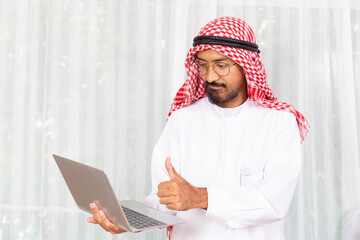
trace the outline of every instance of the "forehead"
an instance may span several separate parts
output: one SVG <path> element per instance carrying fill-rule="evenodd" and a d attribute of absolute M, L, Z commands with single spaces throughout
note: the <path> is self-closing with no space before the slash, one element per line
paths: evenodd
<path fill-rule="evenodd" d="M 214 50 L 210 49 L 206 50 L 197 52 L 197 58 L 206 61 L 214 61 L 227 60 L 231 60 L 228 57 L 222 54 L 221 54 Z"/>

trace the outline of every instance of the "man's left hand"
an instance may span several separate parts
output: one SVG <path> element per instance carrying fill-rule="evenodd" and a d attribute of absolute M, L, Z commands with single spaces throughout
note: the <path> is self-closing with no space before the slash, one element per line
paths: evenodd
<path fill-rule="evenodd" d="M 165 166 L 170 177 L 170 181 L 161 182 L 158 186 L 158 190 L 159 190 L 157 194 L 160 199 L 160 203 L 165 205 L 169 209 L 181 211 L 188 210 L 194 208 L 207 208 L 208 203 L 207 192 L 206 188 L 197 188 L 192 185 L 179 175 L 172 166 L 170 157 L 166 157 Z"/>

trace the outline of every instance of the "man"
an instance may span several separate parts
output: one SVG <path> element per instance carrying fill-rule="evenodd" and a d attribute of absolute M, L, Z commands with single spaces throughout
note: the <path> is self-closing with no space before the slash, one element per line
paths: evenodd
<path fill-rule="evenodd" d="M 277 101 L 267 84 L 265 70 L 260 59 L 258 47 L 252 29 L 242 20 L 230 17 L 222 17 L 208 23 L 194 39 L 193 46 L 189 51 L 185 64 L 188 78 L 177 94 L 171 107 L 167 124 L 154 150 L 152 158 L 152 192 L 146 199 L 146 204 L 184 219 L 188 222 L 168 230 L 172 239 L 178 240 L 193 239 L 226 239 L 277 240 L 284 239 L 284 219 L 292 199 L 301 167 L 301 152 L 300 147 L 309 127 L 305 118 L 289 104 Z M 124 231 L 109 222 L 93 203 L 92 207 L 94 216 L 88 222 L 98 223 L 106 230 L 116 234 Z"/>

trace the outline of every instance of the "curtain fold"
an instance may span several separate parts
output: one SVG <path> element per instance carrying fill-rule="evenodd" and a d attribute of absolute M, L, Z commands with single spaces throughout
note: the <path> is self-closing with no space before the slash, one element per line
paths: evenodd
<path fill-rule="evenodd" d="M 285 226 L 287 239 L 309 240 L 340 239 L 343 219 L 349 211 L 360 207 L 360 82 L 360 4 L 357 0 L 331 1 L 219 0 L 204 1 L 128 0 L 82 0 L 78 1 L 62 0 L 5 0 L 0 3 L 0 239 L 118 239 L 86 222 L 87 215 L 78 210 L 51 155 L 55 153 L 105 170 L 119 199 L 134 199 L 140 201 L 150 192 L 150 163 L 152 150 L 163 129 L 172 98 L 185 79 L 184 61 L 193 38 L 204 24 L 217 17 L 227 15 L 238 17 L 246 21 L 254 29 L 268 76 L 269 85 L 280 100 L 288 102 L 301 111 L 309 121 L 311 129 L 303 145 L 303 170 Z M 165 237 L 164 230 L 148 233 L 123 235 L 121 239 L 160 239 Z"/>

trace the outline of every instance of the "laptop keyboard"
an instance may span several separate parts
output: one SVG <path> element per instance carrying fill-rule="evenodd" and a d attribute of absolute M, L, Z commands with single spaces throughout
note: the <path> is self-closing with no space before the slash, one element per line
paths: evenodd
<path fill-rule="evenodd" d="M 122 206 L 122 208 L 131 227 L 133 227 L 137 229 L 147 228 L 155 226 L 165 226 L 166 224 L 144 215 L 132 210 Z"/>

